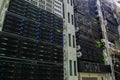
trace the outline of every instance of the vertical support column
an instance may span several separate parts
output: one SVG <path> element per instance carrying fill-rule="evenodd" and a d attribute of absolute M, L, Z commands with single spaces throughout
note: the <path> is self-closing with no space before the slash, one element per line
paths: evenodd
<path fill-rule="evenodd" d="M 63 0 L 63 4 L 64 8 L 63 6 L 64 12 L 63 10 L 64 14 L 64 70 L 65 74 L 64 72 L 65 75 L 64 80 L 78 80 L 77 61 L 76 46 L 74 48 L 74 44 L 76 45 L 75 33 L 74 18 L 73 19 L 74 15 L 74 9 L 73 0 Z"/>
<path fill-rule="evenodd" d="M 9 5 L 10 0 L 0 0 L 0 19 L 1 17 L 0 22 L 0 30 L 1 32 L 4 20 L 6 13 L 7 10 Z"/>

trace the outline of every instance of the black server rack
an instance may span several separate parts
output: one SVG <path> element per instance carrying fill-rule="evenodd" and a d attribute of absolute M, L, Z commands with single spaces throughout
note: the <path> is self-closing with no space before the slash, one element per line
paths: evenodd
<path fill-rule="evenodd" d="M 110 42 L 115 43 L 116 40 L 117 42 L 119 38 L 118 27 L 119 24 L 118 24 L 117 20 L 114 15 L 114 12 L 110 6 L 111 5 L 107 6 L 109 5 L 103 2 L 101 2 L 101 7 L 104 19 L 105 19 L 107 23 L 106 27 L 107 31 L 108 39 Z M 120 67 L 118 66 L 120 66 L 119 62 L 120 58 L 118 54 L 114 53 L 116 54 L 111 55 L 113 58 L 114 71 L 116 80 L 119 80 L 120 76 L 119 78 L 120 74 L 119 76 L 120 71 Z"/>
<path fill-rule="evenodd" d="M 29 3 L 24 0 L 10 0 L 9 6 L 7 11 L 5 17 L 2 30 L 0 33 L 0 79 L 3 80 L 50 80 L 63 80 L 63 33 L 63 19 L 51 13 L 37 7 Z"/>
<path fill-rule="evenodd" d="M 75 1 L 74 2 L 75 21 L 76 33 L 76 38 L 77 46 L 79 46 L 82 48 L 76 51 L 79 53 L 80 51 L 82 54 L 82 55 L 80 58 L 78 55 L 78 72 L 97 73 L 106 73 L 111 72 L 106 70 L 110 67 L 107 67 L 104 63 L 104 58 L 103 53 L 104 45 L 101 41 L 102 37 L 102 33 L 100 25 L 100 21 L 98 16 L 97 5 L 97 0 L 77 0 Z"/>

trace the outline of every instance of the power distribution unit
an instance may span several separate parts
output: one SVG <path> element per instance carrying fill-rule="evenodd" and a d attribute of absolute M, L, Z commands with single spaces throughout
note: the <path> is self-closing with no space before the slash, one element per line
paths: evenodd
<path fill-rule="evenodd" d="M 3 80 L 29 80 L 54 80 L 58 79 L 59 80 L 63 80 L 63 33 L 63 19 L 58 17 L 55 15 L 51 13 L 37 7 L 29 3 L 24 0 L 9 0 L 9 5 L 7 9 L 7 11 L 5 11 L 5 15 L 2 25 L 0 25 L 1 28 L 2 26 L 0 33 L 0 79 Z M 4 0 L 3 3 L 5 3 Z"/>

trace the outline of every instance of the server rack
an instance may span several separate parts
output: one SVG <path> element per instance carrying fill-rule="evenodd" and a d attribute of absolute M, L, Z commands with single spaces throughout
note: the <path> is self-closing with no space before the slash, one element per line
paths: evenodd
<path fill-rule="evenodd" d="M 3 21 L 3 26 L 1 26 L 2 28 L 0 32 L 0 79 L 3 80 L 22 80 L 20 79 L 27 80 L 53 80 L 59 79 L 57 80 L 63 80 L 63 34 L 63 19 L 58 17 L 51 13 L 32 5 L 24 0 L 10 0 L 9 2 L 9 6 L 7 10 L 6 12 L 5 10 L 5 17 Z"/>
<path fill-rule="evenodd" d="M 111 6 L 107 6 L 109 5 L 103 2 L 101 2 L 101 7 L 104 19 L 104 21 L 105 19 L 107 23 L 106 27 L 108 39 L 108 41 L 114 44 L 115 44 L 115 45 L 117 48 L 116 43 L 118 40 L 119 39 L 118 26 L 119 25 L 116 18 L 115 17 L 113 9 L 112 10 Z M 119 73 L 119 69 L 118 71 L 119 67 L 119 63 L 118 65 L 119 58 L 119 55 L 115 54 L 119 52 L 115 52 L 109 56 L 112 56 L 110 57 L 114 58 L 112 62 L 114 67 L 113 69 L 115 70 L 112 70 L 116 72 L 112 72 L 116 75 L 114 75 L 116 80 L 118 80 L 119 76 L 118 77 Z"/>
<path fill-rule="evenodd" d="M 78 68 L 79 72 L 90 73 L 108 73 L 112 71 L 109 70 L 108 72 L 108 70 L 110 66 L 108 66 L 104 64 L 104 58 L 103 53 L 104 45 L 101 41 L 102 37 L 103 39 L 100 25 L 100 21 L 98 16 L 97 5 L 97 0 L 76 0 L 75 2 L 74 0 L 75 10 L 74 8 L 75 16 L 75 24 L 76 29 L 79 29 L 76 32 L 77 46 L 81 46 L 81 49 L 77 50 L 78 54 L 80 51 L 82 54 L 82 56 L 80 57 L 78 57 Z M 82 10 L 83 8 L 84 10 L 84 11 Z M 84 13 L 84 14 L 82 13 L 83 11 Z M 77 4 L 80 3 L 82 4 Z M 84 3 L 84 7 L 83 5 Z M 92 5 L 94 6 L 91 6 Z"/>

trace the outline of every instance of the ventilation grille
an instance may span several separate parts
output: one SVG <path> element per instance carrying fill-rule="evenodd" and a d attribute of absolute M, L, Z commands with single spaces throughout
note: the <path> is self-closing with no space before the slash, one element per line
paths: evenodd
<path fill-rule="evenodd" d="M 82 77 L 82 80 L 98 80 L 98 78 L 96 77 Z"/>

